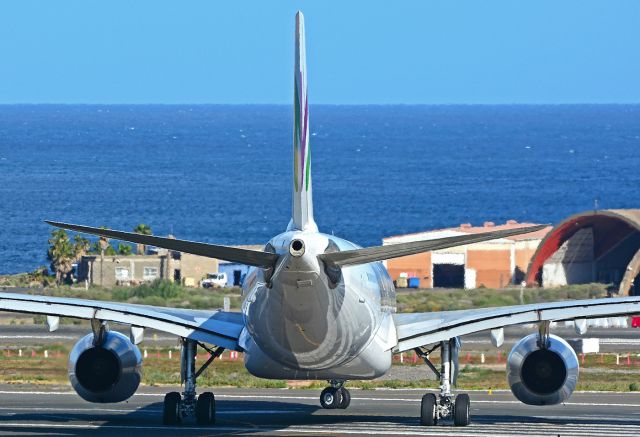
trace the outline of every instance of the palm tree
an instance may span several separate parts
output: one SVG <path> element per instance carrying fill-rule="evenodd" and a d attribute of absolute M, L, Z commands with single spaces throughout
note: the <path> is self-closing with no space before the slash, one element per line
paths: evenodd
<path fill-rule="evenodd" d="M 56 272 L 56 285 L 60 285 L 66 276 L 73 269 L 73 263 L 76 259 L 76 249 L 69 239 L 67 233 L 61 229 L 52 231 L 51 237 L 48 241 L 50 245 L 48 252 L 48 258 L 51 262 L 51 268 Z"/>
<path fill-rule="evenodd" d="M 138 234 L 145 235 L 152 235 L 152 231 L 149 225 L 143 223 L 139 223 L 134 229 L 133 232 Z M 136 244 L 136 252 L 138 255 L 145 254 L 146 252 L 146 245 L 142 244 Z"/>
<path fill-rule="evenodd" d="M 76 256 L 76 260 L 80 259 L 88 253 L 91 247 L 90 241 L 87 239 L 77 234 L 74 237 L 74 249 Z"/>
<path fill-rule="evenodd" d="M 126 256 L 131 255 L 132 251 L 132 247 L 131 246 L 127 244 L 119 243 L 118 248 L 118 254 L 121 255 Z"/>
<path fill-rule="evenodd" d="M 90 241 L 76 234 L 73 239 L 73 244 L 64 230 L 59 229 L 52 231 L 51 237 L 48 241 L 50 245 L 48 252 L 48 258 L 51 262 L 51 268 L 56 274 L 56 285 L 60 285 L 67 276 L 73 270 L 73 263 L 81 259 L 90 249 Z"/>
<path fill-rule="evenodd" d="M 101 259 L 100 268 L 100 286 L 103 286 L 104 268 L 104 259 L 105 251 L 112 246 L 109 244 L 109 240 L 108 238 L 104 236 L 100 236 L 99 239 L 98 244 L 100 248 Z M 104 226 L 102 226 L 101 229 L 108 229 Z"/>

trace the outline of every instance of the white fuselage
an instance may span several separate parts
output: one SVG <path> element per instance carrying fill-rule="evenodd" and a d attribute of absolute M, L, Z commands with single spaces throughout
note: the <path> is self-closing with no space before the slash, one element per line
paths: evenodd
<path fill-rule="evenodd" d="M 245 327 L 239 343 L 245 350 L 245 365 L 251 374 L 265 378 L 306 379 L 368 379 L 380 376 L 387 372 L 391 364 L 392 349 L 397 341 L 392 315 L 395 311 L 395 289 L 387 271 L 380 262 L 342 268 L 337 282 L 332 282 L 325 271 L 325 265 L 316 257 L 328 250 L 351 250 L 359 247 L 345 240 L 317 232 L 289 231 L 272 238 L 266 248 L 281 256 L 272 273 L 259 268 L 253 268 L 247 276 L 243 286 Z"/>

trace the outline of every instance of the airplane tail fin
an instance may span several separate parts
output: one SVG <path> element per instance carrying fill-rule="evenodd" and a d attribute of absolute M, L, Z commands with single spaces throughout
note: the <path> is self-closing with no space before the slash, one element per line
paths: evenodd
<path fill-rule="evenodd" d="M 293 145 L 293 188 L 292 217 L 287 230 L 301 230 L 318 231 L 317 226 L 313 217 L 312 188 L 311 179 L 311 158 L 310 153 L 307 90 L 306 57 L 304 25 L 304 17 L 299 10 L 296 15 L 295 50 L 294 85 L 294 122 Z"/>

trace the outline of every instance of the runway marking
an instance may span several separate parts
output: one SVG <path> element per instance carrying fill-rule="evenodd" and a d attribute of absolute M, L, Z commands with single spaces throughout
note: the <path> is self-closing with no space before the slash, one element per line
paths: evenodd
<path fill-rule="evenodd" d="M 249 399 L 278 399 L 301 400 L 309 400 L 318 401 L 318 396 L 298 396 L 276 395 L 243 395 L 221 394 L 215 394 L 216 398 Z M 614 403 L 592 402 L 566 402 L 561 405 L 568 406 L 591 406 L 614 407 L 640 407 L 640 404 L 634 403 Z M 366 397 L 352 396 L 351 400 L 371 401 L 413 402 L 412 403 L 422 402 L 420 398 L 398 398 L 376 397 Z M 77 395 L 74 391 L 58 392 L 36 391 L 5 391 L 0 391 L 0 395 L 4 394 L 17 395 Z M 472 404 L 476 403 L 493 404 L 508 404 L 521 405 L 522 403 L 516 400 L 492 400 L 472 399 Z M 157 397 L 161 398 L 166 395 L 162 393 L 137 393 L 132 397 Z"/>
<path fill-rule="evenodd" d="M 100 413 L 104 412 L 113 413 L 125 413 L 148 414 L 155 414 L 162 413 L 162 408 L 139 410 L 134 408 L 130 409 L 118 409 L 96 408 L 78 408 L 74 407 L 73 409 L 57 407 L 44 407 L 38 406 L 35 413 L 33 407 L 0 407 L 0 411 L 27 411 L 34 412 L 34 414 L 41 412 L 65 412 L 71 414 L 80 412 L 85 413 L 90 412 L 94 413 L 96 412 Z M 217 409 L 217 412 L 227 415 L 242 414 L 284 414 L 299 413 L 307 410 L 297 409 L 291 409 L 287 410 L 283 409 L 273 410 L 266 410 L 262 409 L 258 410 L 236 410 Z"/>
<path fill-rule="evenodd" d="M 333 434 L 388 435 L 413 435 L 440 436 L 446 434 L 472 437 L 479 435 L 494 435 L 498 434 L 509 435 L 513 434 L 544 436 L 552 434 L 593 435 L 593 429 L 588 429 L 584 425 L 574 424 L 570 425 L 509 423 L 516 428 L 496 426 L 479 426 L 473 423 L 464 429 L 446 425 L 429 428 L 422 428 L 418 426 L 400 426 L 394 423 L 382 423 L 370 424 L 377 428 L 368 426 L 363 428 L 361 423 L 353 423 L 354 428 L 340 427 L 327 429 L 326 425 L 312 425 L 305 427 L 279 427 L 269 426 L 263 427 L 215 426 L 210 428 L 189 426 L 171 427 L 146 425 L 146 426 L 139 425 L 59 424 L 42 423 L 44 424 L 14 422 L 0 423 L 0 428 L 57 429 L 90 429 L 113 430 L 126 429 L 185 433 L 186 431 L 209 432 L 244 432 L 249 431 L 304 434 Z M 634 431 L 628 426 L 610 426 L 606 429 L 597 429 L 599 435 L 618 435 L 625 431 Z M 526 429 L 521 429 L 524 424 Z"/>
<path fill-rule="evenodd" d="M 57 339 L 65 339 L 63 340 L 72 339 L 77 339 L 77 336 L 50 335 L 0 335 L 0 339 Z"/>

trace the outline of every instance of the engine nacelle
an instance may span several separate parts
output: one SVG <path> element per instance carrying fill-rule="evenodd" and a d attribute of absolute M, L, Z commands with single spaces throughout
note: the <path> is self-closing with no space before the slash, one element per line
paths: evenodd
<path fill-rule="evenodd" d="M 118 332 L 111 331 L 106 333 L 104 342 L 99 347 L 93 344 L 94 334 L 90 333 L 77 342 L 70 353 L 68 364 L 68 372 L 70 381 L 75 391 L 85 400 L 96 403 L 108 403 L 124 401 L 133 395 L 139 386 L 142 375 L 142 357 L 138 347 L 131 342 L 128 337 Z"/>
<path fill-rule="evenodd" d="M 579 369 L 578 359 L 574 351 L 566 341 L 556 335 L 550 335 L 547 349 L 541 349 L 538 344 L 539 334 L 531 334 L 518 342 L 513 348 L 508 356 L 507 369 L 507 378 L 512 392 L 521 402 L 531 405 L 552 405 L 560 403 L 569 398 L 577 384 Z"/>

